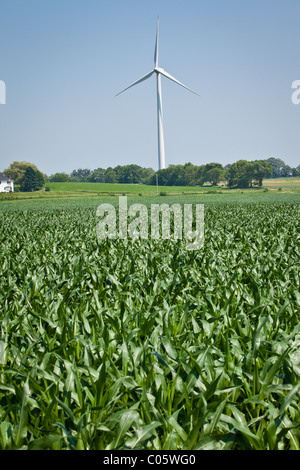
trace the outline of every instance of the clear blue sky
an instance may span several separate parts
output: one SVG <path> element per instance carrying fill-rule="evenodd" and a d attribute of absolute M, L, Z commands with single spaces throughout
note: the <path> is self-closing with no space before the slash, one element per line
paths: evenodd
<path fill-rule="evenodd" d="M 293 167 L 300 165 L 300 107 L 291 103 L 292 82 L 300 79 L 300 0 L 294 0 L 90 0 L 0 0 L 0 79 L 6 83 L 7 103 L 0 106 L 0 172 L 15 160 L 27 160 L 37 165 L 39 169 L 49 175 L 61 171 L 68 173 L 77 168 L 97 168 L 134 163 L 157 170 L 156 85 L 154 76 L 114 99 L 114 95 L 152 69 L 157 15 L 160 20 L 159 65 L 200 94 L 200 98 L 166 79 L 162 79 L 166 164 L 182 164 L 189 161 L 198 165 L 215 161 L 224 165 L 242 158 L 250 160 L 273 157 L 280 158 Z"/>

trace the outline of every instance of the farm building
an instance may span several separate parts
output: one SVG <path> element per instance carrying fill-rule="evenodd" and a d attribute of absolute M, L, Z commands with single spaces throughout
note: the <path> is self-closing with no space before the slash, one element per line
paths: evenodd
<path fill-rule="evenodd" d="M 7 177 L 1 174 L 0 175 L 0 193 L 9 192 L 13 192 L 14 190 L 14 181 Z"/>

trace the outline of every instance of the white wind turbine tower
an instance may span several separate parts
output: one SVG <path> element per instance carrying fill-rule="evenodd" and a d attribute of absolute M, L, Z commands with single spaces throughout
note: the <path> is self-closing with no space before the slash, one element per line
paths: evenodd
<path fill-rule="evenodd" d="M 159 27 L 159 17 L 157 20 L 156 39 L 154 57 L 154 69 L 149 73 L 144 76 L 123 90 L 115 96 L 119 95 L 130 88 L 150 78 L 155 72 L 157 81 L 157 115 L 158 137 L 158 157 L 159 169 L 165 169 L 165 153 L 164 138 L 163 127 L 162 104 L 161 79 L 161 75 L 171 80 L 185 88 L 200 97 L 200 95 L 179 81 L 168 73 L 163 69 L 158 66 L 158 49 Z"/>

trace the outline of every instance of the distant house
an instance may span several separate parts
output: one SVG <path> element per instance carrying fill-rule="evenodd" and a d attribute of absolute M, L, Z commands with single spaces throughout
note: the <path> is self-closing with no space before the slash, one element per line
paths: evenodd
<path fill-rule="evenodd" d="M 7 177 L 1 174 L 0 175 L 0 193 L 5 193 L 14 192 L 14 181 Z"/>

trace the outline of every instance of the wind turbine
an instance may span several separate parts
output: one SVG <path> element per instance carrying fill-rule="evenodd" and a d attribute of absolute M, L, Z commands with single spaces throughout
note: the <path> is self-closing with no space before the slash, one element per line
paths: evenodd
<path fill-rule="evenodd" d="M 154 57 L 154 69 L 149 73 L 144 76 L 132 84 L 127 87 L 116 95 L 117 96 L 124 92 L 130 88 L 146 80 L 151 77 L 154 73 L 156 74 L 157 90 L 157 118 L 158 140 L 158 159 L 159 169 L 165 169 L 165 150 L 164 139 L 163 124 L 162 101 L 161 76 L 166 77 L 174 82 L 190 91 L 200 97 L 200 95 L 188 87 L 172 76 L 162 68 L 158 67 L 158 51 L 159 29 L 159 16 L 157 20 L 156 37 Z"/>

